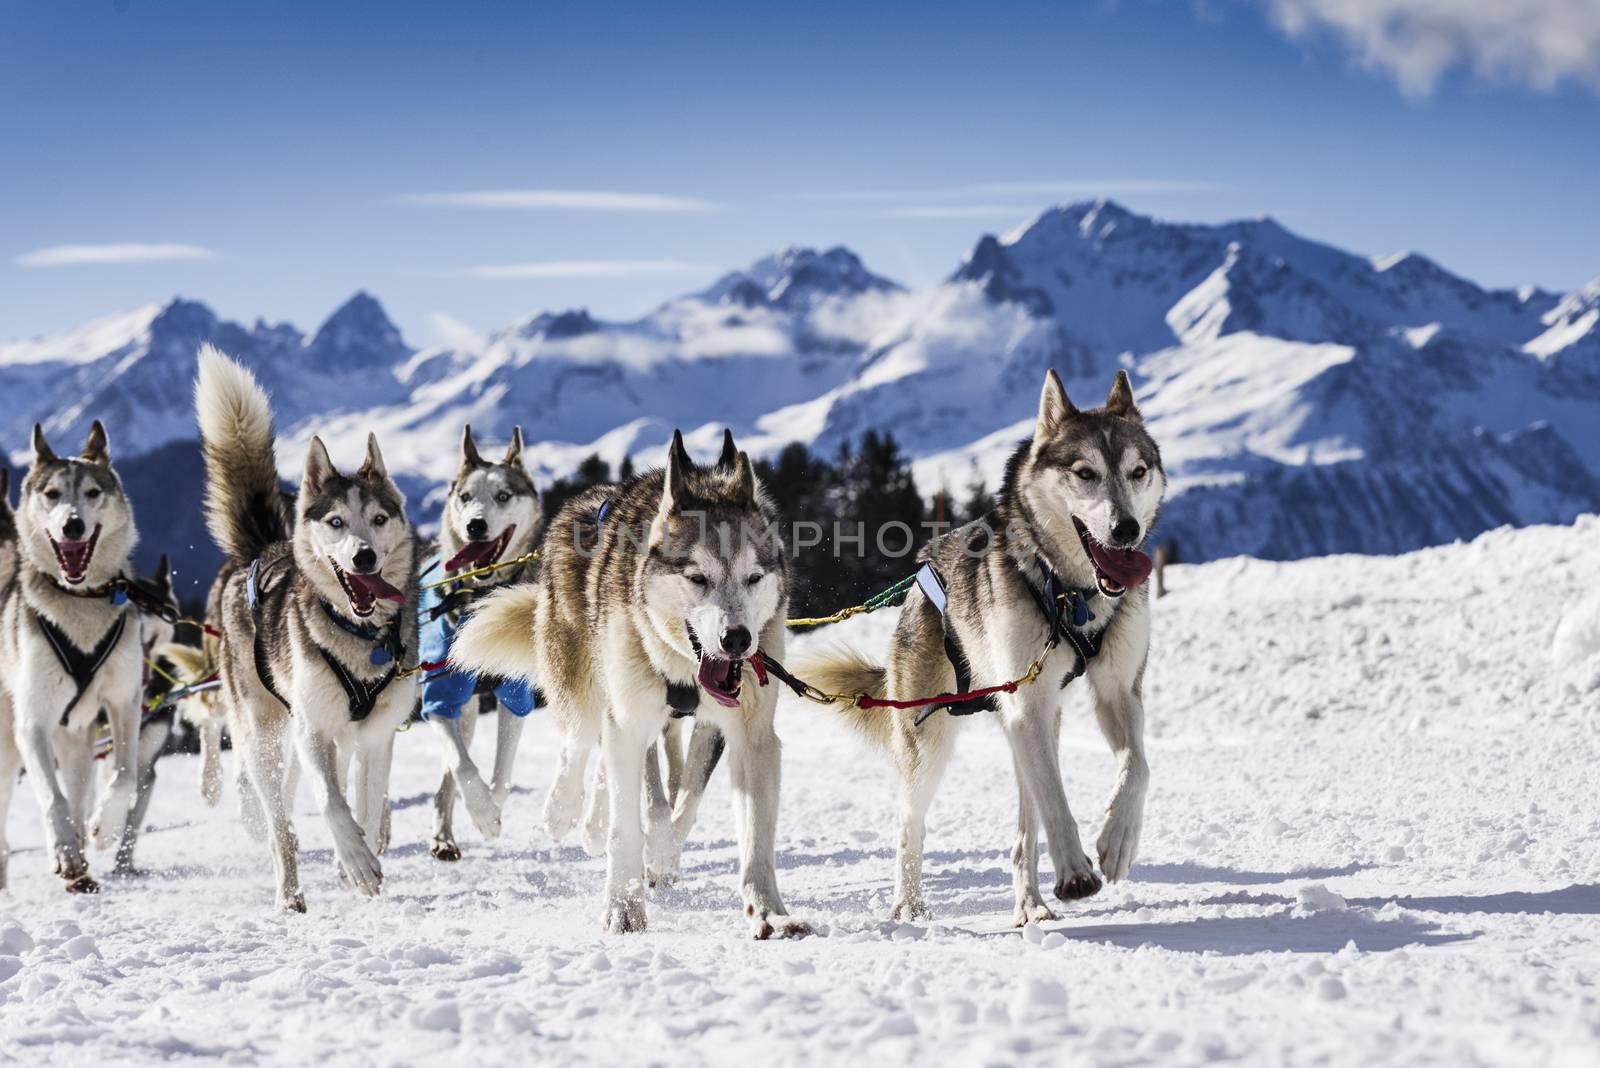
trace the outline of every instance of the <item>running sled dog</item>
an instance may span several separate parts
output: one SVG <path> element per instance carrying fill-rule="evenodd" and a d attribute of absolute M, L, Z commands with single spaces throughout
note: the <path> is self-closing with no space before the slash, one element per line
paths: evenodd
<path fill-rule="evenodd" d="M 135 605 L 127 599 L 125 576 L 137 537 L 131 508 L 111 464 L 107 434 L 96 421 L 80 457 L 57 457 L 36 424 L 33 433 L 33 463 L 23 482 L 15 515 L 6 504 L 0 526 L 15 530 L 12 547 L 0 550 L 0 887 L 5 883 L 6 847 L 3 826 L 20 764 L 25 768 L 44 820 L 46 854 L 69 892 L 96 893 L 85 855 L 86 839 L 103 849 L 120 839 L 137 791 L 141 672 L 140 623 Z M 112 734 L 111 771 L 92 818 L 87 810 L 95 787 L 95 725 L 104 710 Z"/>
<path fill-rule="evenodd" d="M 616 485 L 595 487 L 562 506 L 544 537 L 538 582 L 491 595 L 473 612 L 455 641 L 455 662 L 478 673 L 534 680 L 548 699 L 565 741 L 545 811 L 547 828 L 558 838 L 578 826 L 588 755 L 599 742 L 608 821 L 604 926 L 613 933 L 644 930 L 647 870 L 672 873 L 707 778 L 724 744 L 729 755 L 740 842 L 741 894 L 751 933 L 758 939 L 804 931 L 788 918 L 776 884 L 774 849 L 781 751 L 772 723 L 778 688 L 759 685 L 743 670 L 757 649 L 782 657 L 789 578 L 772 508 L 747 459 L 727 437 L 722 459 L 713 467 L 696 466 L 675 434 L 664 468 Z M 653 747 L 673 713 L 699 717 L 676 810 L 670 808 Z M 648 825 L 641 803 L 648 788 Z"/>
<path fill-rule="evenodd" d="M 463 431 L 460 465 L 448 488 L 437 552 L 422 571 L 430 587 L 421 591 L 419 657 L 428 664 L 449 661 L 454 637 L 476 603 L 494 591 L 532 582 L 537 570 L 534 561 L 487 570 L 526 557 L 542 531 L 542 506 L 531 476 L 522 462 L 523 438 L 518 426 L 501 461 L 490 461 L 481 455 L 469 424 Z M 461 855 L 452 826 L 458 787 L 474 825 L 486 839 L 498 836 L 524 720 L 535 707 L 534 690 L 525 679 L 482 677 L 448 666 L 431 673 L 422 683 L 422 718 L 434 728 L 440 741 L 445 775 L 434 798 L 434 825 L 429 854 L 441 861 L 457 861 Z M 486 783 L 469 751 L 479 714 L 490 712 L 500 708 L 492 783 Z"/>
<path fill-rule="evenodd" d="M 369 435 L 365 460 L 353 476 L 338 473 L 319 437 L 311 440 L 298 496 L 291 500 L 277 481 L 269 400 L 251 373 L 209 345 L 199 351 L 196 405 L 206 471 L 206 515 L 210 531 L 227 558 L 213 591 L 212 622 L 221 632 L 218 666 L 234 738 L 265 819 L 277 883 L 277 904 L 283 910 L 304 912 L 286 778 L 291 743 L 313 785 L 333 840 L 340 873 L 358 892 L 376 896 L 383 880 L 379 858 L 387 843 L 389 777 L 395 732 L 413 710 L 417 685 L 399 673 L 415 632 L 416 546 L 400 491 L 390 479 L 375 438 Z M 346 796 L 347 780 L 355 798 L 354 811 Z"/>
<path fill-rule="evenodd" d="M 1039 826 L 1045 831 L 1056 879 L 1053 893 L 1064 902 L 1090 896 L 1102 887 L 1066 800 L 1058 754 L 1061 688 L 1086 675 L 1097 720 L 1118 761 L 1118 778 L 1096 846 L 1102 873 L 1114 882 L 1125 877 L 1137 854 L 1148 775 L 1143 744 L 1142 681 L 1149 643 L 1148 556 L 1138 551 L 1156 519 L 1166 485 L 1158 447 L 1144 429 L 1125 373 L 1119 372 L 1104 408 L 1079 411 L 1052 370 L 1044 382 L 1034 436 L 1012 456 L 992 515 L 939 538 L 923 552 L 925 565 L 905 604 L 884 667 L 846 649 L 835 649 L 795 665 L 795 672 L 825 690 L 907 700 L 1020 678 L 1048 647 L 1038 679 L 992 701 L 1011 751 L 1019 796 L 1018 829 L 1012 860 L 1017 925 L 1054 918 L 1038 886 Z M 901 826 L 892 917 L 903 920 L 928 916 L 921 887 L 926 813 L 954 748 L 958 722 L 950 713 L 978 712 L 985 704 L 971 702 L 934 711 L 847 708 L 845 713 L 860 731 L 891 754 L 897 774 Z"/>

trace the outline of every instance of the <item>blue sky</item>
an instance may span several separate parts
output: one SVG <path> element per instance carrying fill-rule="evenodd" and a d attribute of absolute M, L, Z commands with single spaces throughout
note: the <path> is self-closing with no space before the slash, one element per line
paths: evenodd
<path fill-rule="evenodd" d="M 487 330 L 544 309 L 583 305 L 606 317 L 629 317 L 783 244 L 850 245 L 877 271 L 913 285 L 946 276 L 984 231 L 1004 231 L 1051 202 L 1108 194 L 1137 210 L 1196 222 L 1270 213 L 1295 230 L 1368 254 L 1414 248 L 1483 283 L 1572 287 L 1600 274 L 1600 216 L 1592 196 L 1600 162 L 1600 23 L 1589 0 L 1534 0 L 1552 16 L 1502 18 L 1489 0 L 1441 18 L 1422 0 L 1124 0 L 1120 3 L 828 4 L 215 3 L 139 0 L 68 2 L 0 2 L 0 339 L 29 336 L 176 293 L 206 301 L 228 318 L 290 320 L 308 329 L 358 287 L 377 294 L 414 344 L 435 344 L 461 323 Z"/>

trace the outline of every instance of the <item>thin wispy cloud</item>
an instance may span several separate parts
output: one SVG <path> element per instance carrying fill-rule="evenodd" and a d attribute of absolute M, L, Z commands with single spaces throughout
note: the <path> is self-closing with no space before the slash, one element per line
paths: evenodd
<path fill-rule="evenodd" d="M 712 270 L 707 265 L 681 260 L 566 260 L 562 261 L 543 261 L 496 265 L 475 266 L 451 273 L 455 276 L 494 280 L 509 279 L 598 279 L 695 274 Z"/>
<path fill-rule="evenodd" d="M 941 187 L 888 189 L 808 190 L 791 194 L 797 199 L 824 202 L 859 202 L 958 201 L 968 199 L 1004 197 L 1072 199 L 1099 196 L 1128 196 L 1170 194 L 1194 194 L 1214 192 L 1227 188 L 1219 183 L 1186 179 L 1126 179 L 1043 179 L 983 182 Z"/>
<path fill-rule="evenodd" d="M 89 265 L 149 263 L 153 262 L 213 260 L 217 255 L 211 250 L 197 245 L 166 243 L 109 243 L 89 245 L 82 244 L 49 246 L 17 255 L 13 261 L 19 266 L 33 268 Z"/>
<path fill-rule="evenodd" d="M 461 207 L 478 209 L 632 213 L 708 213 L 729 210 L 729 206 L 704 199 L 656 193 L 585 190 L 521 189 L 399 194 L 389 199 L 391 203 L 419 206 Z"/>
<path fill-rule="evenodd" d="M 1600 4 L 1593 0 L 1265 0 L 1273 22 L 1293 39 L 1305 39 L 1329 32 L 1343 41 L 1362 65 L 1391 75 L 1405 94 L 1418 98 L 1431 92 L 1445 72 L 1462 66 L 1485 80 L 1523 84 L 1546 91 L 1568 82 L 1584 83 L 1600 91 Z"/>
<path fill-rule="evenodd" d="M 920 204 L 889 208 L 878 213 L 885 217 L 908 219 L 975 219 L 1008 218 L 1037 212 L 1037 205 L 1023 206 L 1012 204 L 978 204 Z"/>

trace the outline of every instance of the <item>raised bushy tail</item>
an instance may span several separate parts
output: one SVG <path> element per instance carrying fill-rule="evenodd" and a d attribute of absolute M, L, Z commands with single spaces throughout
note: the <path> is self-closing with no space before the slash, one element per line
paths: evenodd
<path fill-rule="evenodd" d="M 450 659 L 455 666 L 480 675 L 532 681 L 533 661 L 534 613 L 540 591 L 535 584 L 518 584 L 496 592 L 477 603 L 455 637 L 450 650 Z"/>
<path fill-rule="evenodd" d="M 887 688 L 887 669 L 870 661 L 857 651 L 840 643 L 797 656 L 790 666 L 796 676 L 828 693 L 865 694 L 882 698 Z M 840 714 L 861 734 L 876 745 L 886 746 L 890 739 L 891 715 L 882 709 L 863 709 L 855 705 L 838 704 L 831 707 Z"/>
<path fill-rule="evenodd" d="M 218 545 L 228 557 L 241 561 L 255 560 L 268 545 L 288 539 L 292 529 L 292 511 L 277 476 L 273 445 L 274 435 L 268 397 L 251 372 L 207 343 L 199 351 L 195 401 L 206 472 L 205 510 L 208 527 Z"/>

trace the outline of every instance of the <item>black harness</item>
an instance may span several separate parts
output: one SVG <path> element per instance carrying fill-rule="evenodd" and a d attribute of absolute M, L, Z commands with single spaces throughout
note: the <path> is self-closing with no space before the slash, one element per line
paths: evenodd
<path fill-rule="evenodd" d="M 37 610 L 32 610 L 41 631 L 63 670 L 72 679 L 76 692 L 62 713 L 60 725 L 66 726 L 71 713 L 77 705 L 100 669 L 118 644 L 126 628 L 127 612 L 121 612 L 91 651 L 80 650 L 63 631 Z"/>
<path fill-rule="evenodd" d="M 372 642 L 374 646 L 369 658 L 374 665 L 390 664 L 390 669 L 375 682 L 366 682 L 355 677 L 337 656 L 313 640 L 313 645 L 346 694 L 351 720 L 357 722 L 365 720 L 374 709 L 383 692 L 398 675 L 398 666 L 405 654 L 405 646 L 400 633 L 401 612 L 388 627 L 382 628 L 356 623 L 341 616 L 325 601 L 320 601 L 323 612 L 336 626 L 353 636 Z M 261 560 L 257 559 L 250 567 L 246 581 L 247 602 L 256 625 L 253 653 L 258 678 L 269 693 L 292 712 L 292 706 L 276 686 L 262 637 L 260 606 L 263 592 L 261 585 Z"/>
<path fill-rule="evenodd" d="M 1063 687 L 1086 672 L 1089 663 L 1100 652 L 1103 632 L 1087 633 L 1082 628 L 1095 617 L 1089 610 L 1089 600 L 1100 592 L 1094 588 L 1078 588 L 1063 583 L 1040 556 L 1035 558 L 1041 581 L 1037 585 L 1024 573 L 1019 576 L 1044 617 L 1048 629 L 1047 650 L 1064 643 L 1074 649 L 1076 658 L 1073 670 L 1062 680 Z M 971 690 L 970 668 L 957 634 L 947 617 L 948 595 L 944 580 L 931 561 L 923 564 L 916 574 L 916 582 L 940 616 L 945 653 L 955 673 L 957 693 Z M 931 707 L 919 715 L 918 723 L 942 707 L 952 715 L 969 715 L 982 711 L 995 711 L 998 706 L 994 694 L 981 698 Z"/>

